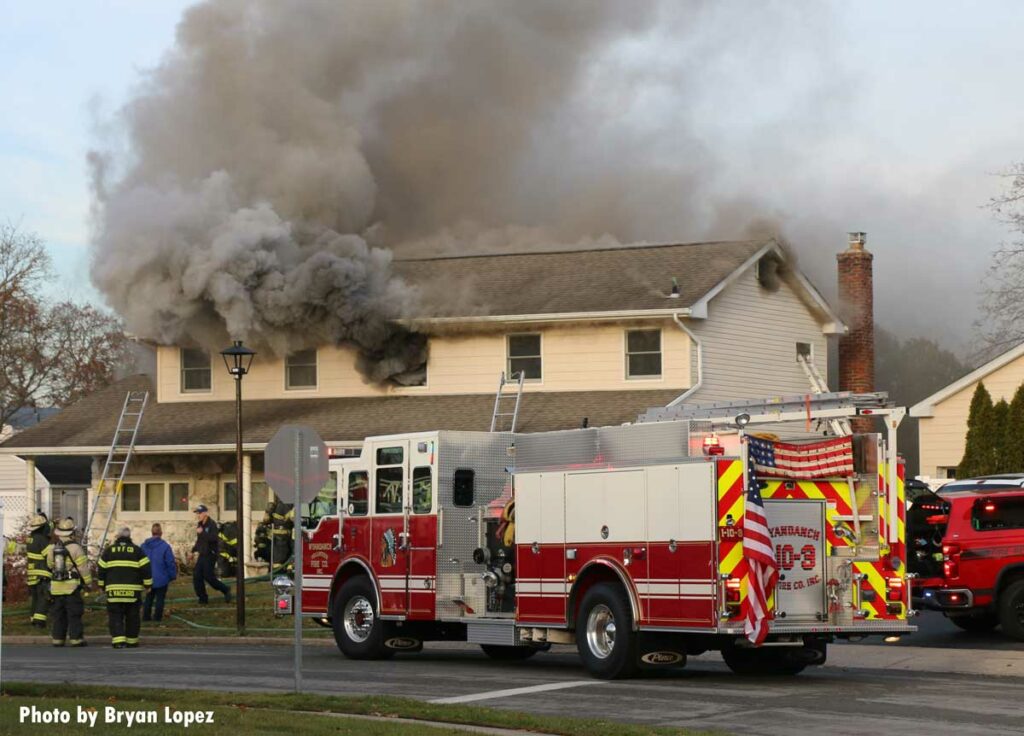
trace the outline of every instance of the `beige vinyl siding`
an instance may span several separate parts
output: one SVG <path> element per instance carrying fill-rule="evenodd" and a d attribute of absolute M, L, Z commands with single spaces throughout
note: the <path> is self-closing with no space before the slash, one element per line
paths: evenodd
<path fill-rule="evenodd" d="M 970 402 L 977 387 L 977 381 L 935 405 L 931 417 L 920 417 L 919 424 L 920 456 L 920 474 L 927 477 L 940 477 L 944 475 L 940 468 L 954 467 L 959 464 L 964 451 Z M 999 368 L 981 379 L 995 403 L 1003 399 L 1010 401 L 1018 387 L 1024 382 L 1024 356 Z M 1022 467 L 1016 471 L 1024 471 Z"/>
<path fill-rule="evenodd" d="M 775 292 L 760 287 L 752 267 L 710 301 L 707 320 L 688 320 L 687 325 L 702 342 L 704 387 L 694 395 L 694 400 L 713 401 L 808 393 L 811 387 L 801 367 L 796 361 L 796 342 L 812 343 L 814 361 L 823 377 L 828 375 L 827 340 L 817 319 L 789 285 L 783 282 Z"/>
<path fill-rule="evenodd" d="M 668 319 L 622 324 L 578 325 L 511 330 L 487 335 L 441 336 L 431 338 L 426 387 L 384 387 L 367 383 L 355 368 L 355 353 L 347 347 L 321 347 L 318 354 L 318 387 L 300 392 L 286 389 L 283 359 L 257 355 L 249 375 L 244 379 L 243 390 L 245 399 L 294 399 L 353 396 L 494 393 L 501 373 L 506 369 L 507 334 L 529 332 L 541 334 L 542 380 L 529 383 L 528 391 L 654 390 L 678 387 L 681 393 L 691 385 L 691 360 L 690 339 Z M 180 351 L 174 347 L 159 347 L 158 352 L 158 401 L 226 401 L 234 398 L 233 382 L 218 356 L 214 356 L 211 391 L 204 393 L 182 392 L 180 386 Z M 662 329 L 662 376 L 637 381 L 625 378 L 625 334 L 627 329 Z"/>

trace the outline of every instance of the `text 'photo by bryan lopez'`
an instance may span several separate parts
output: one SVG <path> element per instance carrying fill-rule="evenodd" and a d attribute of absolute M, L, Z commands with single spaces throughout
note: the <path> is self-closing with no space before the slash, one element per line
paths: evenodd
<path fill-rule="evenodd" d="M 186 728 L 199 724 L 211 724 L 215 722 L 213 710 L 189 710 L 173 709 L 167 706 L 157 709 L 135 710 L 121 710 L 109 705 L 98 708 L 78 705 L 75 710 L 60 708 L 44 709 L 33 706 L 23 706 L 19 708 L 19 722 L 25 724 L 36 724 L 45 725 L 78 723 L 92 728 L 101 725 L 111 725 L 118 724 L 130 727 L 145 724 L 173 724 Z"/>

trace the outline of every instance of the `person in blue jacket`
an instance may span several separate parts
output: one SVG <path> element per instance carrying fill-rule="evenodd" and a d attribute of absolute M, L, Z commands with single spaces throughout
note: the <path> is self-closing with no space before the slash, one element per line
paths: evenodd
<path fill-rule="evenodd" d="M 143 614 L 143 621 L 153 620 L 162 621 L 165 597 L 169 585 L 177 576 L 177 569 L 175 557 L 169 544 L 162 539 L 162 527 L 158 522 L 152 525 L 151 534 L 153 535 L 142 543 L 142 550 L 150 561 L 152 573 L 152 585 L 145 598 Z"/>

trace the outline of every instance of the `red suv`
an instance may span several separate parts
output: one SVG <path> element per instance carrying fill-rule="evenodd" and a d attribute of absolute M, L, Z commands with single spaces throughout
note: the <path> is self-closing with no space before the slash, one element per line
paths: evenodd
<path fill-rule="evenodd" d="M 949 482 L 937 491 L 937 495 L 927 494 L 916 499 L 909 508 L 907 533 L 912 551 L 911 570 L 920 576 L 912 581 L 915 607 L 942 611 L 953 623 L 968 631 L 985 631 L 1001 625 L 1005 635 L 1024 641 L 1024 473 Z"/>

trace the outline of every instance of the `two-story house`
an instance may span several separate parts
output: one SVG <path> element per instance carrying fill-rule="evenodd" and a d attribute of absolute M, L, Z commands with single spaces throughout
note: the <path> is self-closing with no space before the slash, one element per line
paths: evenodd
<path fill-rule="evenodd" d="M 235 489 L 234 385 L 219 356 L 190 347 L 157 345 L 155 373 L 130 377 L 79 401 L 58 415 L 9 439 L 0 450 L 32 461 L 43 456 L 91 457 L 97 480 L 127 391 L 148 391 L 150 395 L 116 518 L 147 534 L 150 522 L 162 521 L 171 543 L 183 544 L 192 528 L 190 508 L 204 502 L 219 521 L 234 519 L 240 504 L 258 521 L 269 496 L 262 472 L 263 447 L 283 423 L 312 425 L 335 452 L 355 451 L 365 436 L 430 429 L 489 430 L 501 373 L 526 375 L 516 431 L 539 431 L 630 422 L 648 408 L 686 400 L 714 400 L 809 392 L 808 377 L 796 356 L 809 356 L 822 375 L 828 375 L 828 338 L 846 330 L 835 313 L 774 240 L 616 247 L 602 249 L 396 260 L 394 270 L 409 282 L 437 285 L 459 292 L 458 307 L 433 307 L 406 325 L 428 336 L 428 359 L 420 386 L 370 384 L 357 370 L 354 351 L 344 345 L 326 345 L 285 356 L 257 355 L 243 384 L 244 454 L 242 504 Z"/>

